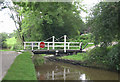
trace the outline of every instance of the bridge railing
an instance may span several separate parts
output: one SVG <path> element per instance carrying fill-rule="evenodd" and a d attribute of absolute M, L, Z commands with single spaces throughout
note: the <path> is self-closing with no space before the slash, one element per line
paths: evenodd
<path fill-rule="evenodd" d="M 82 49 L 82 42 L 66 42 L 66 40 L 67 36 L 65 34 L 64 37 L 64 42 L 55 42 L 55 36 L 49 37 L 52 38 L 52 42 L 46 42 L 42 41 L 45 43 L 45 48 L 44 49 L 50 50 L 52 46 L 53 51 L 54 49 L 63 48 L 64 48 L 64 52 L 66 52 L 66 49 L 74 48 Z M 41 49 L 40 47 L 40 43 L 42 42 L 24 42 L 24 49 L 26 49 L 26 47 L 31 47 L 32 49 L 33 51 L 35 46 L 36 47 L 38 47 L 36 48 Z M 84 47 L 85 48 L 87 45 Z M 88 44 L 90 44 L 89 42 Z M 62 35 L 62 37 L 63 37 L 63 36 Z M 92 44 L 93 44 L 93 43 L 92 42 Z M 58 46 L 58 44 L 59 44 L 59 45 Z M 72 50 L 73 50 L 74 49 L 72 49 Z"/>
<path fill-rule="evenodd" d="M 64 50 L 72 48 L 79 48 L 80 50 L 80 45 L 81 47 L 82 42 L 66 42 L 66 45 L 65 42 L 44 42 L 45 44 L 45 48 L 43 48 L 44 49 L 48 48 L 46 49 L 49 50 L 50 50 L 50 48 L 54 49 L 59 48 L 64 48 Z M 33 51 L 36 46 L 38 48 L 36 49 L 42 49 L 42 48 L 40 48 L 40 42 L 24 42 L 24 49 L 26 49 L 26 47 L 31 47 L 32 49 Z M 54 45 L 53 46 L 53 44 L 54 44 Z"/>

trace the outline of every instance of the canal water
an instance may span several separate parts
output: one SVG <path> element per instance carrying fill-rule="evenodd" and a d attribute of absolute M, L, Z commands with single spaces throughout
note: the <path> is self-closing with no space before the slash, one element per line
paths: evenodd
<path fill-rule="evenodd" d="M 108 71 L 97 69 L 92 68 L 84 67 L 77 65 L 73 65 L 65 63 L 63 63 L 55 61 L 50 61 L 46 59 L 45 59 L 44 63 L 40 64 L 42 65 L 36 66 L 35 65 L 37 77 L 38 80 L 117 80 L 119 79 L 118 75 L 119 77 L 118 73 L 114 72 Z"/>

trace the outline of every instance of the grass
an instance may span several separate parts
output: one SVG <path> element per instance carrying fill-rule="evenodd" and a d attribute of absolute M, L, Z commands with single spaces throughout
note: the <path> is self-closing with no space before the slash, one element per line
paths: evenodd
<path fill-rule="evenodd" d="M 84 48 L 87 48 L 95 45 L 93 44 L 89 44 Z M 84 44 L 83 48 L 85 46 Z"/>
<path fill-rule="evenodd" d="M 44 56 L 47 56 L 44 54 L 40 54 L 38 55 L 34 55 L 33 60 L 34 65 L 37 66 L 44 64 Z"/>
<path fill-rule="evenodd" d="M 6 44 L 9 46 L 14 46 L 12 45 L 16 44 L 16 40 L 15 37 L 13 37 L 8 39 L 7 38 Z"/>
<path fill-rule="evenodd" d="M 3 79 L 4 80 L 37 80 L 35 70 L 34 65 L 31 58 L 31 53 L 29 52 L 25 52 L 17 56 L 13 64 L 12 65 L 9 69 L 7 73 Z"/>
<path fill-rule="evenodd" d="M 4 49 L 0 50 L 1 51 L 12 51 L 14 50 L 7 49 Z"/>
<path fill-rule="evenodd" d="M 64 56 L 60 57 L 60 59 L 64 59 L 73 60 L 85 61 L 88 55 L 87 53 L 79 53 L 76 55 L 72 55 Z"/>
<path fill-rule="evenodd" d="M 47 55 L 45 54 L 39 54 L 44 57 L 45 56 Z"/>

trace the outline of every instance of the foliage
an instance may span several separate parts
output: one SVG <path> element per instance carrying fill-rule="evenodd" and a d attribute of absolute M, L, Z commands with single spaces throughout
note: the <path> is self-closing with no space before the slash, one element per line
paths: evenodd
<path fill-rule="evenodd" d="M 33 58 L 33 64 L 34 62 L 35 66 L 40 65 L 44 63 L 44 58 L 42 57 L 46 55 L 41 54 L 43 55 L 39 54 L 41 55 L 35 55 Z"/>
<path fill-rule="evenodd" d="M 16 41 L 15 37 L 13 37 L 6 40 L 6 42 L 7 46 L 12 48 L 16 43 Z"/>
<path fill-rule="evenodd" d="M 5 42 L 8 37 L 8 34 L 6 33 L 0 33 L 0 48 L 7 48 L 7 46 Z"/>
<path fill-rule="evenodd" d="M 3 49 L 1 50 L 0 51 L 12 51 L 9 49 Z"/>
<path fill-rule="evenodd" d="M 107 62 L 109 66 L 110 67 L 117 70 L 120 70 L 120 49 L 119 51 L 120 47 L 120 44 L 116 44 L 118 45 L 113 46 L 109 51 L 107 54 L 108 60 Z"/>
<path fill-rule="evenodd" d="M 91 32 L 92 32 L 95 44 L 99 44 L 99 43 L 103 42 L 102 45 L 102 46 L 106 46 L 110 44 L 114 39 L 114 41 L 116 40 L 120 40 L 120 32 L 119 32 L 120 30 L 118 21 L 119 21 L 118 17 L 119 15 L 119 11 L 118 11 L 120 8 L 120 2 L 111 2 L 113 3 L 107 2 L 102 2 L 98 4 L 93 8 L 91 15 L 91 17 L 88 22 L 90 27 L 91 27 Z"/>
<path fill-rule="evenodd" d="M 6 80 L 37 80 L 35 71 L 34 64 L 32 62 L 31 57 L 31 53 L 29 52 L 25 52 L 17 56 L 13 64 L 12 65 L 3 79 L 3 81 Z"/>
<path fill-rule="evenodd" d="M 82 42 L 82 43 L 83 48 L 87 43 L 90 43 L 94 41 L 91 39 L 91 34 L 90 33 L 89 34 L 79 35 L 77 36 L 73 39 L 69 39 L 69 41 L 78 42 Z M 94 45 L 95 44 L 89 44 L 84 48 L 87 48 Z"/>
<path fill-rule="evenodd" d="M 9 37 L 6 41 L 7 47 L 11 49 L 12 50 L 19 50 L 23 48 L 23 47 L 19 40 L 18 40 L 14 37 L 10 38 Z"/>
<path fill-rule="evenodd" d="M 79 53 L 76 55 L 72 55 L 64 56 L 60 57 L 60 59 L 64 59 L 73 60 L 85 61 L 87 58 L 88 54 L 86 53 Z"/>
<path fill-rule="evenodd" d="M 120 51 L 119 53 L 120 39 L 120 32 L 119 23 L 118 23 L 120 19 L 119 20 L 120 10 L 119 12 L 120 6 L 120 2 L 111 2 L 113 3 L 107 2 L 101 2 L 94 6 L 94 9 L 93 7 L 91 15 L 88 19 L 88 23 L 86 24 L 90 27 L 91 27 L 92 36 L 95 44 L 96 45 L 100 44 L 101 47 L 97 47 L 92 50 L 89 52 L 90 56 L 88 60 L 90 60 L 92 64 L 93 63 L 109 66 L 108 67 L 108 68 L 118 70 L 120 69 L 119 59 L 120 57 L 119 58 Z M 118 44 L 114 46 L 111 45 L 113 41 L 116 42 L 118 42 Z"/>
<path fill-rule="evenodd" d="M 115 45 L 111 47 L 107 47 L 107 49 L 102 47 L 97 47 L 90 51 L 89 54 L 90 55 L 88 59 L 91 63 L 92 63 L 96 62 L 94 63 L 104 65 L 108 66 L 109 69 L 120 70 L 120 62 L 119 57 L 120 59 L 120 53 L 119 48 L 120 50 L 120 44 L 116 44 L 118 45 Z"/>
<path fill-rule="evenodd" d="M 71 37 L 79 34 L 80 29 L 84 27 L 84 24 L 79 14 L 80 12 L 80 11 L 76 9 L 79 7 L 75 6 L 76 2 L 75 4 L 70 3 L 66 2 L 68 3 L 52 2 L 54 3 L 46 2 L 23 2 L 21 3 L 14 3 L 22 7 L 20 12 L 21 12 L 24 17 L 24 19 L 22 21 L 22 30 L 21 34 L 25 36 L 26 41 L 30 41 L 32 40 L 37 41 L 45 39 L 51 37 L 53 35 L 57 37 L 59 37 L 65 34 Z M 82 11 L 82 8 L 80 8 L 81 9 Z M 79 6 L 81 7 L 81 5 Z"/>

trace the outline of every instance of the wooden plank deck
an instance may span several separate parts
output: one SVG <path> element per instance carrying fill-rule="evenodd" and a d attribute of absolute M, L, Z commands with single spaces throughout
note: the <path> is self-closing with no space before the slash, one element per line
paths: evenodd
<path fill-rule="evenodd" d="M 32 52 L 35 54 L 56 54 L 56 53 L 60 54 L 73 53 L 78 53 L 83 51 L 79 50 L 75 50 L 67 49 L 65 53 L 64 50 L 33 50 Z"/>

